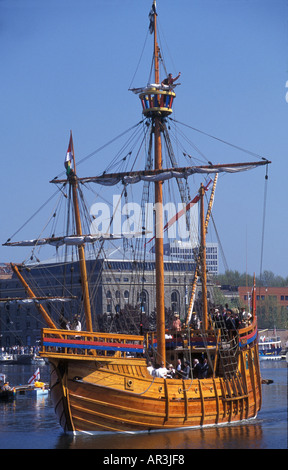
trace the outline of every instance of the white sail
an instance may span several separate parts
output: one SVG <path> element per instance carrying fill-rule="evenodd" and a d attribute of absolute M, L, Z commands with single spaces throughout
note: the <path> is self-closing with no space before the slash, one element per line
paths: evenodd
<path fill-rule="evenodd" d="M 102 233 L 87 235 L 78 236 L 74 235 L 61 237 L 41 238 L 21 241 L 11 242 L 7 242 L 2 245 L 9 246 L 20 246 L 24 247 L 27 246 L 37 246 L 50 245 L 54 246 L 59 247 L 63 245 L 68 245 L 77 246 L 88 243 L 94 243 L 100 240 L 111 240 L 125 238 L 129 238 L 138 237 L 147 233 L 152 233 L 149 231 L 141 231 L 137 232 L 123 232 L 118 234 Z"/>

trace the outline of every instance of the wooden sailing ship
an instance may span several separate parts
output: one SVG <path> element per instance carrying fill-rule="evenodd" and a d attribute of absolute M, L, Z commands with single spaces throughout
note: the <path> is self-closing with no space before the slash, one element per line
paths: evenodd
<path fill-rule="evenodd" d="M 86 329 L 79 332 L 60 328 L 40 302 L 35 303 L 48 326 L 42 330 L 42 347 L 40 355 L 49 360 L 51 371 L 51 395 L 59 422 L 65 431 L 128 432 L 168 430 L 210 425 L 217 425 L 241 421 L 256 417 L 261 405 L 261 380 L 257 339 L 257 324 L 256 309 L 252 311 L 252 323 L 229 332 L 222 319 L 211 316 L 207 300 L 206 253 L 206 232 L 211 208 L 210 206 L 205 219 L 204 199 L 205 188 L 202 183 L 198 194 L 201 220 L 201 243 L 197 258 L 195 281 L 200 277 L 202 285 L 202 317 L 201 326 L 196 328 L 191 326 L 196 282 L 193 286 L 190 303 L 185 320 L 180 330 L 167 330 L 165 323 L 163 229 L 163 213 L 157 210 L 155 242 L 156 294 L 156 331 L 146 331 L 142 334 L 127 334 L 93 331 L 93 326 L 85 257 L 85 243 L 80 214 L 78 196 L 79 184 L 93 181 L 107 185 L 123 182 L 127 185 L 142 180 L 151 181 L 155 188 L 155 203 L 161 205 L 163 181 L 172 177 L 179 180 L 195 173 L 217 174 L 223 171 L 239 171 L 270 163 L 265 161 L 240 164 L 195 166 L 178 168 L 175 164 L 169 168 L 162 168 L 162 138 L 167 132 L 165 120 L 172 112 L 173 101 L 176 95 L 173 87 L 163 88 L 160 84 L 156 4 L 155 0 L 150 14 L 150 25 L 154 35 L 154 59 L 155 83 L 137 91 L 142 104 L 144 118 L 150 121 L 154 143 L 154 168 L 149 167 L 144 171 L 138 171 L 106 174 L 97 177 L 77 178 L 72 137 L 70 141 L 73 160 L 67 160 L 67 179 L 51 181 L 58 184 L 67 184 L 72 192 L 81 280 Z M 150 374 L 147 368 L 149 358 L 155 358 L 157 365 L 172 363 L 175 367 L 178 358 L 188 360 L 192 366 L 194 358 L 205 357 L 209 364 L 209 375 L 205 378 L 198 378 L 192 375 L 188 378 L 162 378 Z M 25 280 L 21 266 L 12 265 L 14 272 L 21 281 L 29 298 L 37 300 L 37 295 Z M 34 244 L 40 244 L 39 238 Z"/>

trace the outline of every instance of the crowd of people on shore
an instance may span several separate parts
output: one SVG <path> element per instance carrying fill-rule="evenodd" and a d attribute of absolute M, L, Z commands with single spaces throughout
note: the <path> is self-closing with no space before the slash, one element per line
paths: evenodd
<path fill-rule="evenodd" d="M 2 347 L 0 348 L 0 352 L 1 354 L 18 355 L 29 355 L 27 354 L 33 355 L 38 354 L 40 349 L 40 346 L 28 346 L 18 345 L 14 345 L 12 346 Z"/>

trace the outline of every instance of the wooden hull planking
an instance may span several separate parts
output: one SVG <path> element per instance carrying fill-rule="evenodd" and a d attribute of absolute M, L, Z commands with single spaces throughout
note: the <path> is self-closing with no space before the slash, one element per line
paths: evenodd
<path fill-rule="evenodd" d="M 128 432 L 164 430 L 222 424 L 240 421 L 256 417 L 261 405 L 261 382 L 257 344 L 239 353 L 239 373 L 229 380 L 221 377 L 202 379 L 164 379 L 151 377 L 147 372 L 146 363 L 143 359 L 113 359 L 99 360 L 90 358 L 86 361 L 75 358 L 50 358 L 51 372 L 51 395 L 59 422 L 65 431 L 116 432 Z"/>

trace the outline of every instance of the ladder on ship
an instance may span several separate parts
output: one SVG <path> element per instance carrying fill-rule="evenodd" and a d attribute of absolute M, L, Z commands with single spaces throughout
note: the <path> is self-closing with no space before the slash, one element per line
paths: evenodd
<path fill-rule="evenodd" d="M 226 326 L 224 318 L 222 316 L 218 318 L 213 320 L 213 328 L 215 332 L 220 331 L 220 340 L 218 346 L 218 352 L 222 367 L 224 376 L 227 379 L 237 376 L 239 374 L 238 365 L 238 354 L 239 346 L 238 335 L 237 330 L 228 330 Z"/>

